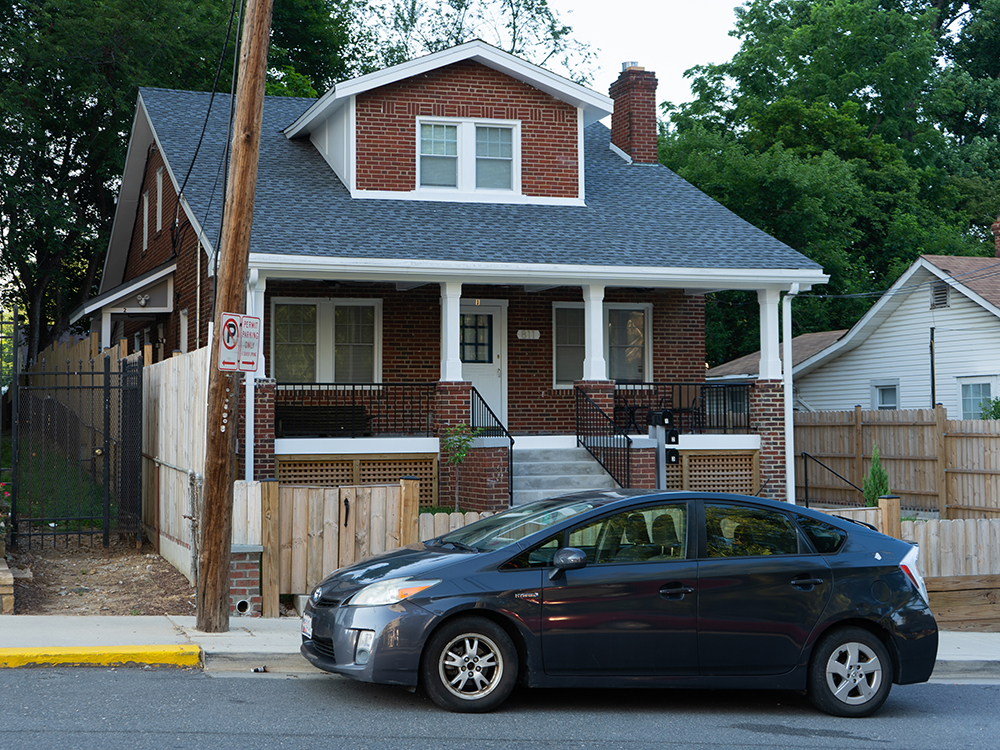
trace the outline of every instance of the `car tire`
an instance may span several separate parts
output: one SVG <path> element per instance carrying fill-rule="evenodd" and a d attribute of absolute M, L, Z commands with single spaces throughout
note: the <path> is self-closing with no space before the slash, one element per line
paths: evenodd
<path fill-rule="evenodd" d="M 808 695 L 814 706 L 828 714 L 844 717 L 862 717 L 870 715 L 879 709 L 888 697 L 892 685 L 893 665 L 889 652 L 877 636 L 860 627 L 842 627 L 823 637 L 814 650 L 809 670 Z"/>
<path fill-rule="evenodd" d="M 493 710 L 508 697 L 517 680 L 518 672 L 517 652 L 511 639 L 501 626 L 484 617 L 464 617 L 447 623 L 431 636 L 424 650 L 421 665 L 421 682 L 428 696 L 439 706 L 449 711 L 465 713 L 481 713 Z"/>

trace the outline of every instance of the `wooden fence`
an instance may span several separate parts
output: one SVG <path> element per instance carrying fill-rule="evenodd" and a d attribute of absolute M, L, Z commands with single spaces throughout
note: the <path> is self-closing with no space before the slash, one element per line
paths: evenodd
<path fill-rule="evenodd" d="M 939 511 L 940 518 L 971 518 L 1000 516 L 1000 420 L 947 420 L 944 407 L 934 409 L 870 411 L 820 412 L 796 412 L 795 417 L 795 447 L 798 454 L 796 472 L 796 496 L 804 499 L 806 480 L 810 503 L 858 505 L 860 493 L 815 462 L 801 457 L 804 452 L 860 488 L 870 468 L 873 445 L 878 447 L 882 464 L 888 475 L 892 494 L 900 496 L 904 510 Z"/>

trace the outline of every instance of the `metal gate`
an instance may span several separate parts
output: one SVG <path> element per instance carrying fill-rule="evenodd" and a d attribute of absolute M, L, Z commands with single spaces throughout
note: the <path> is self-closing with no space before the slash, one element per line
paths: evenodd
<path fill-rule="evenodd" d="M 49 369 L 20 372 L 15 368 L 16 393 L 12 425 L 11 545 L 16 548 L 85 540 L 93 544 L 98 535 L 106 548 L 111 534 L 127 534 L 141 545 L 142 359 L 138 353 L 114 363 L 109 355 L 73 367 L 67 361 L 65 370 Z"/>

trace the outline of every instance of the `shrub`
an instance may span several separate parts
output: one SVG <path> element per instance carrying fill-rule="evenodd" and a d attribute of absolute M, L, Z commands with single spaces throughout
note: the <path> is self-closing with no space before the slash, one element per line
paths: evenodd
<path fill-rule="evenodd" d="M 879 497 L 890 494 L 888 475 L 881 464 L 879 448 L 874 444 L 871 464 L 868 476 L 864 479 L 862 487 L 866 505 L 870 507 L 877 506 Z"/>

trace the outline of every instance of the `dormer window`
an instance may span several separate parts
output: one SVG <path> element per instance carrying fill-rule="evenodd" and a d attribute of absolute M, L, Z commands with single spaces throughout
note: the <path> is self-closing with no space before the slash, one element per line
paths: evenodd
<path fill-rule="evenodd" d="M 450 189 L 467 192 L 478 191 L 519 192 L 519 126 L 517 122 L 503 121 L 460 120 L 456 121 L 419 120 L 418 189 Z"/>

